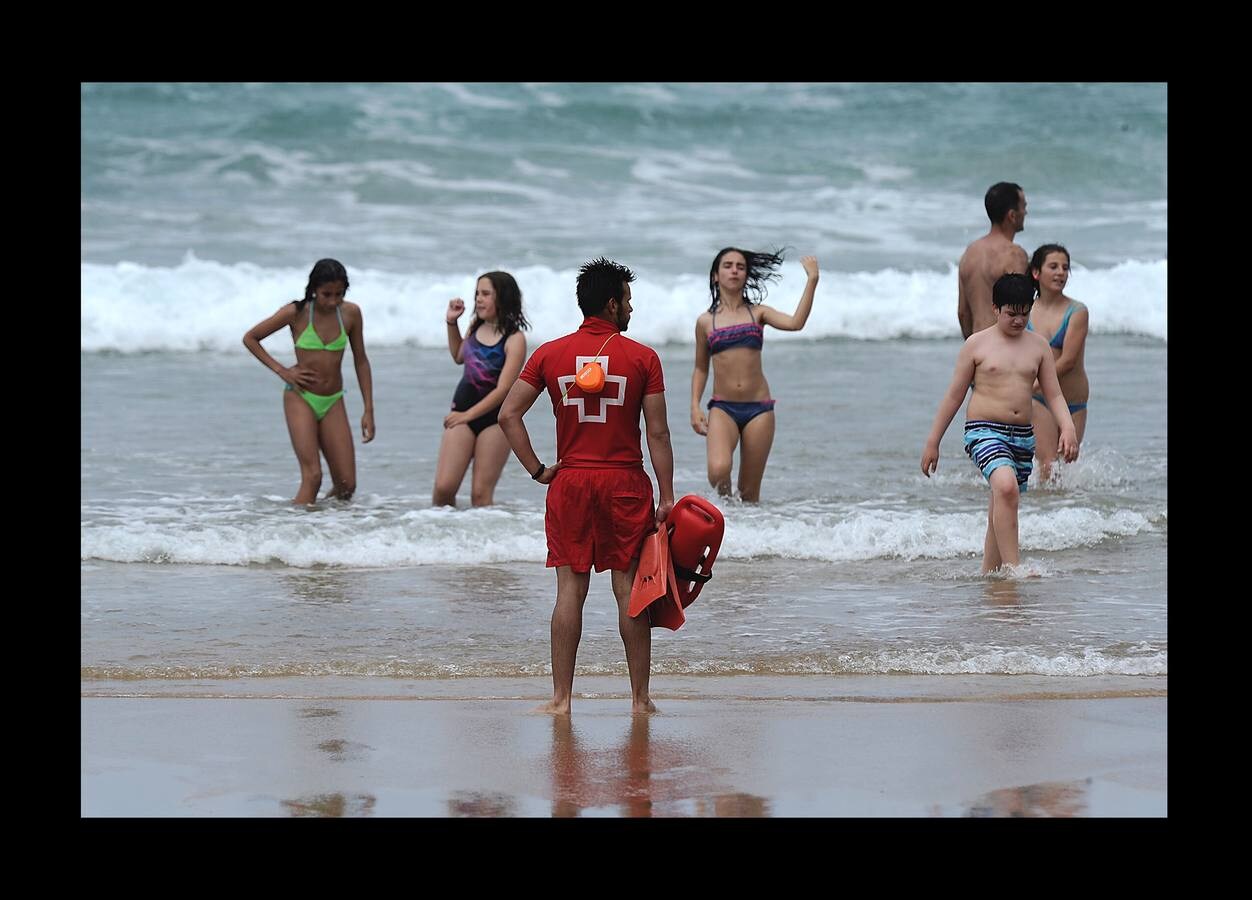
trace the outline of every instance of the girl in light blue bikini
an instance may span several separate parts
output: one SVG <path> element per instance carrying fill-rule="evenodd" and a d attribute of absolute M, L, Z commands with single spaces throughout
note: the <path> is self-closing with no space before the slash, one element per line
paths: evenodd
<path fill-rule="evenodd" d="M 691 424 L 696 433 L 707 436 L 708 479 L 721 495 L 730 495 L 734 450 L 742 442 L 738 487 L 741 500 L 758 502 L 761 482 L 775 432 L 774 402 L 762 370 L 761 359 L 765 324 L 786 331 L 800 331 L 810 313 L 819 276 L 817 257 L 805 256 L 800 259 L 808 280 L 794 314 L 789 315 L 760 303 L 765 294 L 765 283 L 778 277 L 776 270 L 783 260 L 781 253 L 763 253 L 728 247 L 717 253 L 710 270 L 711 308 L 699 316 L 696 325 L 695 364 L 692 381 Z M 712 359 L 713 391 L 707 419 L 701 408 L 701 402 Z"/>
<path fill-rule="evenodd" d="M 1085 344 L 1089 325 L 1088 307 L 1064 295 L 1070 271 L 1070 257 L 1066 248 L 1058 244 L 1045 244 L 1035 251 L 1030 263 L 1030 271 L 1039 292 L 1026 327 L 1048 339 L 1055 361 L 1058 379 L 1081 444 L 1085 431 L 1089 385 L 1084 365 Z M 1037 386 L 1032 401 L 1033 410 L 1032 421 L 1037 442 L 1036 455 L 1042 482 L 1050 479 L 1056 456 L 1058 427 Z"/>
<path fill-rule="evenodd" d="M 313 504 L 322 481 L 321 455 L 325 457 L 333 485 L 327 496 L 348 500 L 356 489 L 354 443 L 343 400 L 342 358 L 347 345 L 352 347 L 354 364 L 364 403 L 364 411 L 361 422 L 363 441 L 368 444 L 374 437 L 371 371 L 363 343 L 363 319 L 359 305 L 344 300 L 349 283 L 345 267 L 334 259 L 322 259 L 312 268 L 303 299 L 284 304 L 277 312 L 248 331 L 242 341 L 249 351 L 286 383 L 283 400 L 288 429 L 301 472 L 301 483 L 293 504 Z M 295 345 L 296 365 L 287 369 L 266 351 L 260 341 L 284 327 L 289 327 Z"/>

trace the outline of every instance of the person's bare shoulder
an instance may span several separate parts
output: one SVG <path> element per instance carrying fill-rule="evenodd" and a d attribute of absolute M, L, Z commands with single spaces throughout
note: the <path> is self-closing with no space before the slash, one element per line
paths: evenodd
<path fill-rule="evenodd" d="M 996 235 L 988 235 L 971 244 L 968 252 L 970 260 L 970 273 L 977 273 L 985 279 L 1004 265 L 1003 249 L 995 240 Z"/>
<path fill-rule="evenodd" d="M 957 357 L 957 365 L 960 366 L 964 362 L 972 365 L 975 369 L 980 366 L 986 357 L 989 350 L 987 343 L 987 335 L 985 330 L 973 332 L 963 343 Z"/>
<path fill-rule="evenodd" d="M 971 245 L 958 263 L 958 282 L 968 298 L 976 295 L 980 285 L 985 281 L 985 270 L 984 255 L 977 250 Z"/>
<path fill-rule="evenodd" d="M 1015 243 L 1010 243 L 1006 255 L 1007 264 L 1009 267 L 1006 271 L 1022 274 L 1027 273 L 1029 266 L 1029 258 L 1024 248 Z"/>
<path fill-rule="evenodd" d="M 1037 354 L 1041 359 L 1045 354 L 1051 357 L 1051 352 L 1049 342 L 1038 333 L 1034 331 L 1024 331 L 1021 336 L 1024 342 L 1025 352 Z"/>
<path fill-rule="evenodd" d="M 962 254 L 957 266 L 963 270 L 973 266 L 985 255 L 984 243 L 986 240 L 986 235 L 973 241 L 967 246 Z"/>
<path fill-rule="evenodd" d="M 972 332 L 965 340 L 963 347 L 975 350 L 983 347 L 988 342 L 988 333 L 991 329 L 986 328 Z"/>

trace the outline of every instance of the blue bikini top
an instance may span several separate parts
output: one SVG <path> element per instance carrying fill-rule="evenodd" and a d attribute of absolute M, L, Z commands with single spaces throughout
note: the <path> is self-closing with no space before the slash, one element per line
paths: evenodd
<path fill-rule="evenodd" d="M 764 336 L 763 327 L 755 321 L 728 326 L 719 329 L 715 327 L 716 310 L 712 315 L 712 327 L 707 337 L 708 350 L 712 355 L 731 348 L 742 347 L 758 350 L 762 349 Z"/>
<path fill-rule="evenodd" d="M 1069 320 L 1077 306 L 1075 302 L 1071 302 L 1064 315 L 1060 326 L 1049 342 L 1049 346 L 1055 349 L 1062 349 L 1064 340 Z M 1033 331 L 1035 330 L 1028 319 L 1026 330 Z"/>

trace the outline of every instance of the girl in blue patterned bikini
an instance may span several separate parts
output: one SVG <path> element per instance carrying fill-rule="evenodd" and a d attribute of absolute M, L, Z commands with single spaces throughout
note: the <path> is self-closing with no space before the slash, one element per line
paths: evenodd
<path fill-rule="evenodd" d="M 464 374 L 454 393 L 450 414 L 445 417 L 432 499 L 434 506 L 455 506 L 457 493 L 472 459 L 471 504 L 476 507 L 492 505 L 495 488 L 511 449 L 497 421 L 498 410 L 518 375 L 526 358 L 526 340 L 521 330 L 530 327 L 522 312 L 522 294 L 514 278 L 506 272 L 492 271 L 478 278 L 475 295 L 475 315 L 463 340 L 457 322 L 466 306 L 459 297 L 450 301 L 445 315 L 449 350 L 454 361 L 464 366 Z"/>
<path fill-rule="evenodd" d="M 364 443 L 372 441 L 375 432 L 372 396 L 372 376 L 363 341 L 363 317 L 359 305 L 344 300 L 349 281 L 344 265 L 333 259 L 318 260 L 310 274 L 303 299 L 286 303 L 272 316 L 254 326 L 242 339 L 246 348 L 286 383 L 282 401 L 292 444 L 301 470 L 301 485 L 292 503 L 306 505 L 315 502 L 323 478 L 319 452 L 324 456 L 331 475 L 333 489 L 325 496 L 348 500 L 356 488 L 354 445 L 343 399 L 342 362 L 345 348 L 350 344 L 364 405 L 361 424 Z M 265 350 L 260 341 L 282 328 L 289 327 L 295 345 L 296 365 L 287 369 Z M 322 335 L 332 335 L 329 342 Z"/>
<path fill-rule="evenodd" d="M 810 313 L 820 272 L 814 255 L 800 259 L 808 280 L 794 313 L 789 315 L 760 303 L 765 294 L 765 282 L 779 277 L 775 270 L 784 261 L 781 253 L 761 253 L 729 247 L 717 253 L 710 270 L 711 307 L 697 318 L 695 337 L 695 365 L 692 380 L 691 423 L 695 432 L 707 437 L 708 479 L 721 495 L 731 494 L 731 472 L 735 447 L 742 442 L 738 482 L 739 495 L 744 501 L 759 502 L 760 487 L 775 431 L 774 402 L 762 370 L 761 357 L 765 324 L 788 332 L 802 329 Z M 712 359 L 714 381 L 707 419 L 700 406 Z"/>
<path fill-rule="evenodd" d="M 1045 244 L 1036 250 L 1030 262 L 1030 271 L 1038 292 L 1026 329 L 1035 331 L 1048 340 L 1054 357 L 1057 376 L 1077 433 L 1077 440 L 1080 445 L 1086 430 L 1089 383 L 1084 364 L 1085 346 L 1089 324 L 1088 307 L 1064 295 L 1070 272 L 1070 257 L 1066 248 L 1058 244 Z M 1033 427 L 1037 442 L 1036 453 L 1041 483 L 1050 480 L 1057 455 L 1058 424 L 1047 407 L 1037 384 L 1033 393 Z"/>

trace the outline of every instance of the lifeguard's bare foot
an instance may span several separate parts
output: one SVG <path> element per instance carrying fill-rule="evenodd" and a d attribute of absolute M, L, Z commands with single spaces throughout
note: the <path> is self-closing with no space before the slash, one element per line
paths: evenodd
<path fill-rule="evenodd" d="M 654 703 L 650 699 L 642 702 L 632 702 L 632 714 L 646 714 L 655 713 L 658 711 Z"/>
<path fill-rule="evenodd" d="M 545 714 L 566 716 L 570 715 L 571 707 L 569 702 L 561 703 L 551 701 L 533 709 L 532 712 Z"/>

